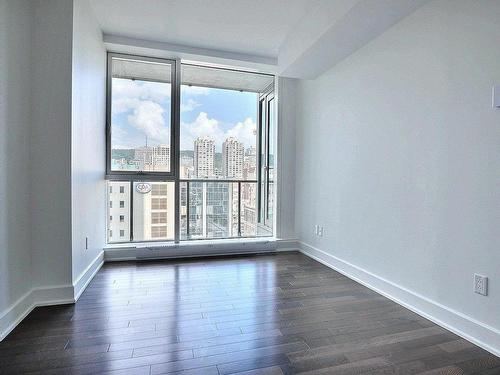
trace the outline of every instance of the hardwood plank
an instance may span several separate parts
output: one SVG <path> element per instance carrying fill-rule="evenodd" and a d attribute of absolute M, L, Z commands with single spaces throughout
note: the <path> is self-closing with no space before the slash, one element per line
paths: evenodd
<path fill-rule="evenodd" d="M 500 359 L 336 272 L 299 253 L 280 254 L 163 261 L 107 263 L 97 274 L 76 304 L 36 308 L 0 345 L 0 374 L 73 374 L 144 375 L 149 374 L 206 375 L 240 374 L 245 375 L 338 374 L 473 374 L 500 375 Z"/>

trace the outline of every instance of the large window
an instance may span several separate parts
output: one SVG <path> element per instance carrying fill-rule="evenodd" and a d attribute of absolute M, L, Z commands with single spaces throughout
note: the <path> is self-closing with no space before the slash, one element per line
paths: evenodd
<path fill-rule="evenodd" d="M 161 172 L 172 172 L 172 146 L 173 132 L 172 119 L 174 70 L 172 61 L 149 58 L 134 58 L 122 55 L 110 55 L 108 72 L 110 76 L 108 80 L 109 90 L 108 95 L 110 124 L 108 138 L 110 153 L 108 172 L 114 173 Z"/>
<path fill-rule="evenodd" d="M 178 61 L 114 54 L 108 54 L 108 119 L 107 134 L 108 154 L 107 158 L 108 194 L 108 242 L 115 242 L 214 239 L 265 236 L 273 235 L 274 177 L 274 146 L 276 138 L 274 88 L 274 77 L 270 75 L 189 64 L 182 64 Z"/>

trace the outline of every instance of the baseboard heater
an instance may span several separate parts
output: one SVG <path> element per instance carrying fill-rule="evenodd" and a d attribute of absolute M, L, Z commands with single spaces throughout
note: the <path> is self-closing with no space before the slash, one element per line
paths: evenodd
<path fill-rule="evenodd" d="M 273 240 L 264 240 L 260 241 L 234 241 L 220 242 L 198 241 L 201 243 L 187 243 L 167 245 L 136 247 L 136 259 L 167 258 L 210 256 L 236 254 L 245 254 L 269 252 L 277 251 L 277 242 Z"/>

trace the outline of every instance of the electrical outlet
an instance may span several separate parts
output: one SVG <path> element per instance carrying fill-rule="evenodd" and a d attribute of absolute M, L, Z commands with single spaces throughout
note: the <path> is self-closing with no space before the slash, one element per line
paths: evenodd
<path fill-rule="evenodd" d="M 477 274 L 474 274 L 474 292 L 482 295 L 487 296 L 488 290 L 488 277 Z"/>
<path fill-rule="evenodd" d="M 88 236 L 86 236 L 85 239 L 85 250 L 88 250 L 88 246 L 89 242 Z"/>
<path fill-rule="evenodd" d="M 319 235 L 319 225 L 315 225 L 314 230 L 315 235 Z"/>
<path fill-rule="evenodd" d="M 318 232 L 318 236 L 323 237 L 323 231 L 324 233 L 323 228 L 322 226 L 321 226 L 319 226 Z"/>

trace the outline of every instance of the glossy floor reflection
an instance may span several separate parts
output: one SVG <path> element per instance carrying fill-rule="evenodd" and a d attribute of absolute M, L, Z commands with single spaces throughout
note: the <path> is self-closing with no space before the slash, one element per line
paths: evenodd
<path fill-rule="evenodd" d="M 104 266 L 75 305 L 37 308 L 0 344 L 0 374 L 36 373 L 47 374 L 196 374 L 211 375 L 238 374 L 242 375 L 329 374 L 500 374 L 500 359 L 326 267 L 298 253 L 284 253 L 271 255 L 192 260 L 111 263 Z"/>

